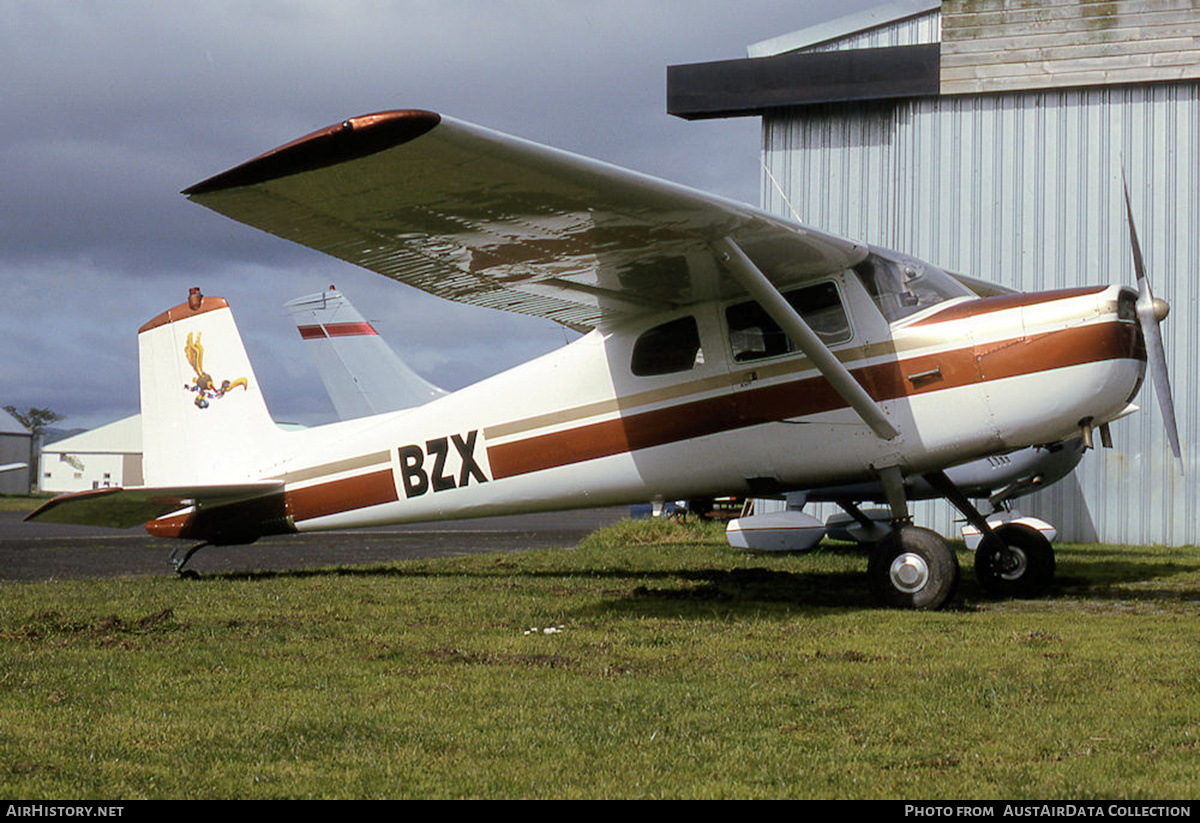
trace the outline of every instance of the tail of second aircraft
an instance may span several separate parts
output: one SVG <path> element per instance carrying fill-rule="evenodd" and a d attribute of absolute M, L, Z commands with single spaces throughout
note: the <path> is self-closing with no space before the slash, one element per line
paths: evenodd
<path fill-rule="evenodd" d="M 331 286 L 329 290 L 294 299 L 284 304 L 294 320 L 339 416 L 343 420 L 419 406 L 446 394 L 444 390 L 428 382 L 405 364 L 347 298 Z"/>
<path fill-rule="evenodd" d="M 223 298 L 205 297 L 194 287 L 187 301 L 149 321 L 139 331 L 143 441 L 143 470 L 146 486 L 179 486 L 193 484 L 224 484 L 258 480 L 276 452 L 281 432 L 273 422 L 228 305 Z"/>

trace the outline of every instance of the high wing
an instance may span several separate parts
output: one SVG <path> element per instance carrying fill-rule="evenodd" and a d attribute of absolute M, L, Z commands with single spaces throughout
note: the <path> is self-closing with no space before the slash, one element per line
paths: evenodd
<path fill-rule="evenodd" d="M 739 203 L 425 111 L 400 110 L 357 117 L 303 137 L 183 191 L 190 199 L 239 221 L 452 300 L 545 317 L 577 329 L 611 325 L 629 317 L 745 292 L 728 273 L 711 245 L 726 238 L 736 243 L 777 288 L 847 268 L 867 257 L 866 245 L 804 227 Z"/>

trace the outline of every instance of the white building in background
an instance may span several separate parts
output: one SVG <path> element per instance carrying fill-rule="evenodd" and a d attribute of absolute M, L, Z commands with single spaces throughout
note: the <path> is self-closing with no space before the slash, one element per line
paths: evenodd
<path fill-rule="evenodd" d="M 1187 0 L 1064 2 L 1017 0 L 900 0 L 873 10 L 754 44 L 747 59 L 675 66 L 668 70 L 668 110 L 687 119 L 738 116 L 762 117 L 763 207 L 829 231 L 914 255 L 941 267 L 1025 291 L 1134 280 L 1122 192 L 1124 171 L 1154 291 L 1173 306 L 1163 329 L 1187 474 L 1180 477 L 1173 464 L 1154 394 L 1148 387 L 1137 398 L 1143 411 L 1113 424 L 1115 448 L 1089 452 L 1071 477 L 1021 503 L 1022 510 L 1054 522 L 1065 540 L 1182 545 L 1200 543 L 1200 272 L 1200 7 Z M 954 531 L 954 515 L 944 503 L 915 504 L 916 520 L 946 533 Z"/>
<path fill-rule="evenodd" d="M 107 425 L 43 446 L 40 459 L 39 486 L 41 491 L 58 493 L 90 490 L 110 487 L 142 485 L 142 429 L 140 415 L 135 415 Z"/>

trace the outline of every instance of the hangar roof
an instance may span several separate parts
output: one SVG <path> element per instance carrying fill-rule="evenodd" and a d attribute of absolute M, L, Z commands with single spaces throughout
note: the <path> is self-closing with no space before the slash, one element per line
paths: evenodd
<path fill-rule="evenodd" d="M 748 47 L 747 54 L 750 58 L 767 57 L 802 49 L 808 49 L 911 17 L 937 10 L 941 7 L 941 0 L 897 0 L 878 6 L 753 44 Z"/>
<path fill-rule="evenodd" d="M 1144 3 L 1077 0 L 1031 4 L 1026 0 L 896 0 L 891 3 L 752 45 L 747 59 L 668 66 L 668 112 L 687 119 L 758 115 L 772 109 L 821 103 L 1179 81 L 1200 79 L 1200 11 L 1191 0 L 1158 0 Z"/>
<path fill-rule="evenodd" d="M 80 454 L 84 453 L 103 454 L 125 454 L 140 453 L 142 449 L 142 429 L 140 415 L 134 415 L 117 421 L 47 445 L 42 449 L 43 453 L 63 453 Z"/>
<path fill-rule="evenodd" d="M 18 434 L 28 436 L 30 435 L 30 431 L 8 412 L 0 409 L 0 434 Z"/>

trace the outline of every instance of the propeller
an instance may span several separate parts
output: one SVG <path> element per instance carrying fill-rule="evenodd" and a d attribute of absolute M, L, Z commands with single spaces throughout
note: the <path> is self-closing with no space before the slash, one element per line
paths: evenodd
<path fill-rule="evenodd" d="M 1142 331 L 1154 386 L 1166 429 L 1167 438 L 1182 474 L 1184 469 L 1164 348 L 1159 325 L 1169 312 L 1169 305 L 1164 301 L 1154 297 L 1144 263 L 1133 216 L 1128 187 L 1123 175 L 1124 194 L 1130 233 L 1130 240 L 1139 293 L 1136 305 L 1136 313 Z"/>

